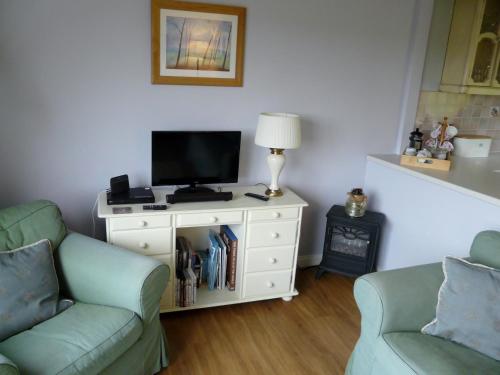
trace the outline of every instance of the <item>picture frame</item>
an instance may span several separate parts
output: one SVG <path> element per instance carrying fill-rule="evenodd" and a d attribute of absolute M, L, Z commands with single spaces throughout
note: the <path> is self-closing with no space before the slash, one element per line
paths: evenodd
<path fill-rule="evenodd" d="M 234 6 L 167 0 L 151 0 L 151 75 L 153 84 L 194 85 L 219 86 L 243 86 L 243 67 L 246 19 L 246 8 Z"/>

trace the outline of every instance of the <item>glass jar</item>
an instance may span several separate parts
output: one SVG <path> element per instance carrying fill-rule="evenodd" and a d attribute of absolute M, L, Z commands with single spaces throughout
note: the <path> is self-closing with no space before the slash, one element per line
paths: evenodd
<path fill-rule="evenodd" d="M 351 192 L 347 193 L 348 197 L 345 206 L 345 211 L 348 216 L 353 217 L 361 217 L 365 215 L 367 204 L 367 196 L 363 194 L 363 190 L 360 188 L 354 188 Z"/>

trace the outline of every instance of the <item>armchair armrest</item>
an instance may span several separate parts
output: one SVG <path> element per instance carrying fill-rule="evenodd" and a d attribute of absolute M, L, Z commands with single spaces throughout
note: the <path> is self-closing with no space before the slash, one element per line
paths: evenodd
<path fill-rule="evenodd" d="M 439 289 L 444 279 L 441 262 L 425 265 L 373 273 L 361 277 L 356 280 L 354 288 L 354 295 L 362 316 L 362 335 L 375 338 L 384 333 L 399 331 L 418 331 L 435 317 L 438 294 Z"/>
<path fill-rule="evenodd" d="M 159 313 L 159 302 L 169 277 L 169 268 L 157 260 L 76 233 L 70 233 L 59 246 L 56 256 L 59 274 L 65 290 L 71 298 L 81 302 L 125 308 L 135 312 L 147 323 L 151 322 Z"/>
<path fill-rule="evenodd" d="M 0 375 L 18 375 L 20 374 L 17 366 L 11 361 L 6 357 L 1 354 L 0 355 Z"/>

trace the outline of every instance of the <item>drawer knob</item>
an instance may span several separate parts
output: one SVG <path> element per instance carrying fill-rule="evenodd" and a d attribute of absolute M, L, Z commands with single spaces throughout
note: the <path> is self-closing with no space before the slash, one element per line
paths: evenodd
<path fill-rule="evenodd" d="M 147 248 L 147 243 L 145 242 L 140 242 L 139 245 L 139 247 L 143 249 Z"/>
<path fill-rule="evenodd" d="M 274 264 L 276 264 L 278 262 L 277 258 L 272 257 L 270 258 L 269 259 L 269 263 Z"/>
<path fill-rule="evenodd" d="M 211 223 L 216 223 L 218 220 L 218 218 L 216 217 L 210 217 L 209 220 Z"/>
<path fill-rule="evenodd" d="M 278 212 L 273 212 L 272 216 L 274 217 L 272 218 L 280 218 L 281 216 L 282 215 Z"/>
<path fill-rule="evenodd" d="M 276 285 L 271 281 L 268 281 L 266 285 L 267 285 L 268 288 L 272 288 Z"/>
<path fill-rule="evenodd" d="M 143 220 L 142 220 L 140 221 L 139 222 L 139 226 L 143 227 L 147 226 L 147 222 Z"/>
<path fill-rule="evenodd" d="M 277 239 L 279 236 L 279 234 L 275 232 L 272 232 L 271 235 L 272 238 Z"/>

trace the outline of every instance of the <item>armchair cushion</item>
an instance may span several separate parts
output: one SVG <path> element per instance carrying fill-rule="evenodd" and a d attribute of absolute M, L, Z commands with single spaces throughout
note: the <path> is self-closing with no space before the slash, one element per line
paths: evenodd
<path fill-rule="evenodd" d="M 470 252 L 470 260 L 474 263 L 482 264 L 493 268 L 500 269 L 500 232 L 496 231 L 483 231 L 478 234 L 474 239 Z"/>
<path fill-rule="evenodd" d="M 457 375 L 481 374 L 486 375 L 500 374 L 500 362 L 460 345 L 443 339 L 415 332 L 394 332 L 382 335 L 378 340 L 376 348 L 376 359 L 372 374 L 388 375 L 421 374 Z"/>
<path fill-rule="evenodd" d="M 36 243 L 15 250 L 0 252 L 0 341 L 29 328 L 56 315 L 58 306 L 59 288 L 50 242 L 46 240 L 42 240 Z"/>
<path fill-rule="evenodd" d="M 57 248 L 66 235 L 67 231 L 59 208 L 52 202 L 45 200 L 40 200 L 4 209 L 0 209 L 0 251 L 11 250 L 37 242 L 43 239 L 48 239 L 51 243 L 53 249 Z"/>
<path fill-rule="evenodd" d="M 43 375 L 98 374 L 120 357 L 124 353 L 139 339 L 143 331 L 141 320 L 132 311 L 111 307 L 86 304 L 77 302 L 71 307 L 57 316 L 0 343 L 0 352 L 7 357 L 18 366 L 21 373 Z"/>

